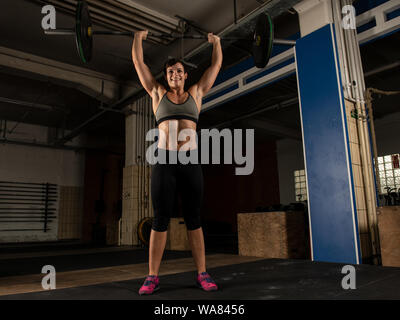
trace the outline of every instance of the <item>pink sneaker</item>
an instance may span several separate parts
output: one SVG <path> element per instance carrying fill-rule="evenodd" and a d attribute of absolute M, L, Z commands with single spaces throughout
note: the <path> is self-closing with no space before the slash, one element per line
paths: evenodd
<path fill-rule="evenodd" d="M 155 275 L 150 275 L 146 277 L 146 278 L 143 285 L 142 286 L 139 291 L 139 295 L 149 295 L 153 293 L 159 289 L 159 277 Z"/>
<path fill-rule="evenodd" d="M 210 291 L 214 291 L 218 290 L 218 287 L 214 281 L 211 277 L 207 272 L 202 272 L 204 273 L 198 274 L 197 279 L 197 286 L 205 291 L 209 292 Z"/>

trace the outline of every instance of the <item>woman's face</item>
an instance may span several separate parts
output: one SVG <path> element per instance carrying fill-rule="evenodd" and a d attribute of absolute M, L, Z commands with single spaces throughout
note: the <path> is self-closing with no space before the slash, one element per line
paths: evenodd
<path fill-rule="evenodd" d="M 167 67 L 166 74 L 167 80 L 169 87 L 173 89 L 177 89 L 184 88 L 185 81 L 187 78 L 187 74 L 184 70 L 184 68 L 182 64 L 178 62 L 172 66 Z"/>

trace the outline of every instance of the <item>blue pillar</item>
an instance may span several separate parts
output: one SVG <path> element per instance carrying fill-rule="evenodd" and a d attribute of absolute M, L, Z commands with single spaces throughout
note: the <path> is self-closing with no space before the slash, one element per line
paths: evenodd
<path fill-rule="evenodd" d="M 361 259 L 357 215 L 347 122 L 341 80 L 340 65 L 338 58 L 334 28 L 331 22 L 308 34 L 297 41 L 296 52 L 297 73 L 300 102 L 300 110 L 303 138 L 303 144 L 307 181 L 312 260 L 319 261 L 358 264 Z"/>

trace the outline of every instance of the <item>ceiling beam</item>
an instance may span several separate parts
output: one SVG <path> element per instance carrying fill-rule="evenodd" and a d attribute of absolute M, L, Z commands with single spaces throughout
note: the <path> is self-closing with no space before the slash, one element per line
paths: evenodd
<path fill-rule="evenodd" d="M 55 80 L 55 82 L 62 82 L 66 86 L 72 87 L 77 89 L 92 97 L 107 103 L 117 100 L 120 90 L 122 86 L 129 87 L 136 87 L 137 85 L 132 82 L 122 82 L 115 77 L 87 69 L 49 59 L 0 46 L 0 65 L 11 72 L 15 70 L 17 74 L 22 72 L 32 74 L 47 81 Z"/>
<path fill-rule="evenodd" d="M 248 113 L 246 113 L 242 115 L 226 121 L 211 126 L 211 128 L 217 128 L 217 129 L 226 127 L 227 126 L 231 125 L 236 122 L 245 120 L 246 119 L 250 118 L 262 113 L 273 110 L 281 110 L 285 108 L 289 107 L 293 105 L 298 104 L 298 97 L 293 97 L 293 98 L 277 103 L 273 105 L 264 106 L 260 105 L 260 107 L 255 111 Z"/>
<path fill-rule="evenodd" d="M 380 67 L 365 73 L 364 76 L 366 78 L 370 77 L 377 74 L 387 71 L 400 67 L 400 61 L 399 61 Z"/>
<path fill-rule="evenodd" d="M 34 102 L 25 101 L 13 99 L 11 99 L 4 97 L 0 97 L 0 102 L 10 104 L 21 106 L 48 111 L 60 111 L 66 114 L 70 111 L 66 109 L 61 107 L 55 106 L 51 106 Z"/>

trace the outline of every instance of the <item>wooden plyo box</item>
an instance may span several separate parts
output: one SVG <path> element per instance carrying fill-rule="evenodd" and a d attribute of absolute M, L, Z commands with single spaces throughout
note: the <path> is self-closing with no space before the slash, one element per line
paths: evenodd
<path fill-rule="evenodd" d="M 387 206 L 385 207 L 378 207 L 377 213 L 379 234 L 381 251 L 382 264 L 383 266 L 400 267 L 400 206 Z"/>
<path fill-rule="evenodd" d="M 252 213 L 240 213 L 237 215 L 238 223 L 238 233 L 239 255 L 272 258 L 280 258 L 284 259 L 295 258 L 307 258 L 305 221 L 304 212 L 290 211 L 288 212 L 274 212 Z"/>
<path fill-rule="evenodd" d="M 187 229 L 183 218 L 171 218 L 168 228 L 166 250 L 186 251 L 190 251 L 191 250 L 188 239 L 187 234 Z"/>

